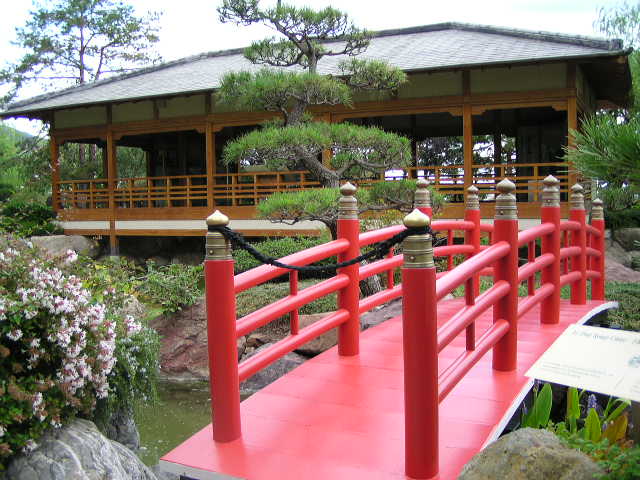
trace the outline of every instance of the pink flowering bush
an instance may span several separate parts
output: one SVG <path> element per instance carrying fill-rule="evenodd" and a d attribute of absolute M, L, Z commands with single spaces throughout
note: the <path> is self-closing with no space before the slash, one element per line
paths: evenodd
<path fill-rule="evenodd" d="M 92 418 L 96 407 L 105 415 L 123 401 L 127 402 L 141 395 L 140 387 L 149 388 L 149 378 L 154 379 L 157 366 L 157 334 L 130 317 L 118 315 L 122 296 L 115 292 L 95 292 L 85 287 L 85 279 L 72 273 L 77 256 L 72 251 L 61 258 L 49 258 L 26 241 L 0 238 L 0 469 L 8 457 L 20 451 L 27 452 L 35 447 L 38 438 L 47 428 L 60 426 L 74 414 Z"/>

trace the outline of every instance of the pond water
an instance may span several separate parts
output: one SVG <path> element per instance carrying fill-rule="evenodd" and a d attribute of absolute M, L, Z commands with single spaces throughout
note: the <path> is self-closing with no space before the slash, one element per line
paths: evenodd
<path fill-rule="evenodd" d="M 158 463 L 158 459 L 211 422 L 210 399 L 209 384 L 204 382 L 192 383 L 177 383 L 161 382 L 158 386 L 160 401 L 159 405 L 149 406 L 140 406 L 135 410 L 136 422 L 141 436 L 141 449 L 137 454 L 146 465 L 152 466 Z"/>

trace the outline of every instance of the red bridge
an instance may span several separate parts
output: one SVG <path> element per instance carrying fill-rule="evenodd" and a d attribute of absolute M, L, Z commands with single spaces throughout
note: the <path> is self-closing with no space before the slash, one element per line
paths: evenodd
<path fill-rule="evenodd" d="M 297 272 L 290 271 L 290 295 L 237 320 L 234 295 L 286 273 L 282 268 L 265 265 L 235 276 L 230 245 L 221 233 L 211 231 L 207 237 L 205 268 L 213 422 L 160 460 L 162 469 L 196 479 L 232 478 L 255 479 L 455 479 L 466 462 L 485 445 L 497 438 L 533 383 L 523 374 L 570 324 L 582 322 L 615 304 L 604 300 L 604 226 L 602 202 L 594 199 L 590 225 L 587 221 L 581 186 L 571 188 L 569 221 L 561 221 L 558 180 L 546 177 L 540 225 L 519 232 L 514 184 L 506 179 L 499 183 L 493 224 L 481 223 L 477 188 L 469 187 L 464 221 L 433 221 L 431 230 L 446 233 L 448 245 L 433 248 L 429 234 L 411 234 L 403 242 L 403 252 L 366 265 L 356 264 L 339 269 L 335 276 L 298 292 Z M 415 210 L 405 218 L 404 224 L 360 234 L 354 187 L 348 184 L 341 188 L 337 240 L 288 256 L 281 261 L 300 267 L 336 255 L 340 263 L 359 256 L 361 248 L 389 238 L 407 228 L 428 226 L 431 210 L 425 182 L 418 181 Z M 313 358 L 241 403 L 238 384 L 303 344 L 337 327 L 339 345 Z M 238 365 L 236 339 L 288 313 L 291 321 L 290 335 Z M 310 326 L 298 329 L 298 308 L 332 292 L 338 292 L 338 309 Z M 402 315 L 360 333 L 360 314 L 398 297 L 403 297 Z M 378 274 L 387 275 L 387 289 L 360 299 L 359 280 Z M 209 225 L 224 225 L 229 220 L 218 212 L 208 219 Z M 437 274 L 433 257 L 446 257 L 447 268 Z M 480 294 L 479 277 L 491 277 L 493 285 Z M 464 298 L 449 300 L 447 295 L 459 287 L 465 288 Z M 453 244 L 453 231 L 464 231 L 464 244 Z M 401 266 L 402 284 L 394 286 L 393 271 Z M 570 300 L 561 300 L 561 288 L 570 287 Z M 453 255 L 463 255 L 467 258 L 454 268 Z M 527 262 L 519 261 L 519 252 L 528 251 Z M 591 300 L 587 299 L 587 282 L 591 282 Z M 481 243 L 482 235 L 488 236 L 488 246 Z"/>

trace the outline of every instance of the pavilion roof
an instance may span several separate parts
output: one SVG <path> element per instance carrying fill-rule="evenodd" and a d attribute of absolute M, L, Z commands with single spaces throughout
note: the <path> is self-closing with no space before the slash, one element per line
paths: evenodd
<path fill-rule="evenodd" d="M 592 62 L 601 57 L 627 56 L 630 50 L 624 50 L 621 41 L 579 36 L 457 23 L 438 24 L 376 32 L 367 51 L 360 57 L 385 60 L 409 73 L 414 72 L 446 70 L 471 67 L 565 60 L 574 59 L 579 62 Z M 201 54 L 142 69 L 129 73 L 12 103 L 0 116 L 7 117 L 24 115 L 39 117 L 44 111 L 57 109 L 197 93 L 215 90 L 226 72 L 241 70 L 255 70 L 263 67 L 253 65 L 243 57 L 242 48 Z M 611 73 L 620 77 L 612 91 L 617 91 L 619 98 L 607 98 L 617 103 L 625 102 L 629 83 L 628 64 L 618 64 Z M 325 57 L 319 62 L 318 72 L 328 74 L 339 74 L 338 65 L 340 57 Z M 620 81 L 623 81 L 624 99 L 621 95 Z M 608 88 L 602 79 L 603 88 Z"/>

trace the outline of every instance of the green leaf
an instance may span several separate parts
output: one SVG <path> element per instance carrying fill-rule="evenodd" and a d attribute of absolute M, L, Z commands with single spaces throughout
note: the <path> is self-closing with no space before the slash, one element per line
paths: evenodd
<path fill-rule="evenodd" d="M 594 408 L 590 408 L 585 421 L 584 436 L 585 439 L 590 441 L 597 442 L 600 440 L 602 432 L 600 419 L 598 413 Z"/>

